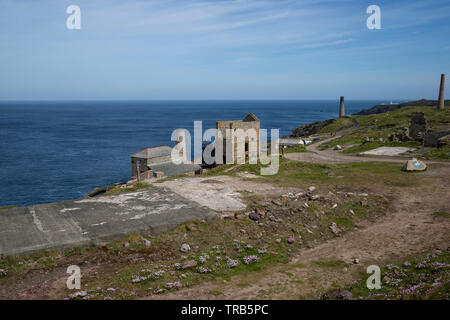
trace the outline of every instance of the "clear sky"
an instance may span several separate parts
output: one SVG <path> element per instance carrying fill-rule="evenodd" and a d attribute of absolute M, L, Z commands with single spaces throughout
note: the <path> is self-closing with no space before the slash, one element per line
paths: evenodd
<path fill-rule="evenodd" d="M 0 0 L 0 100 L 121 99 L 336 99 L 342 94 L 348 99 L 400 99 L 437 98 L 440 74 L 445 72 L 448 77 L 446 92 L 450 95 L 450 0 L 390 0 L 386 1 L 310 0 L 213 0 L 209 1 L 183 0 Z M 381 9 L 381 30 L 368 30 L 366 26 L 367 15 L 366 10 L 369 5 L 378 5 Z M 66 29 L 67 7 L 74 4 L 81 8 L 81 30 Z"/>

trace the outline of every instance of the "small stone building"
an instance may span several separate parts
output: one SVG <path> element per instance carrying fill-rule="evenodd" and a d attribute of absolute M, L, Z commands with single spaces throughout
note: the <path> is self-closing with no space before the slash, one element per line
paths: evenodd
<path fill-rule="evenodd" d="M 148 148 L 131 155 L 131 160 L 132 178 L 135 179 L 139 176 L 141 178 L 160 178 L 166 176 L 171 176 L 181 174 L 197 174 L 201 172 L 201 166 L 199 165 L 187 163 L 176 164 L 172 162 L 171 153 L 172 155 L 172 148 L 167 146 L 161 146 L 163 147 Z"/>
<path fill-rule="evenodd" d="M 226 163 L 226 153 L 230 151 L 235 163 L 237 162 L 238 150 L 238 140 L 236 136 L 237 130 L 240 129 L 247 133 L 249 128 L 255 135 L 245 135 L 243 138 L 245 154 L 247 156 L 259 156 L 260 138 L 260 120 L 252 113 L 245 116 L 242 120 L 226 121 L 217 121 L 216 126 L 217 134 L 222 136 L 223 152 L 223 163 Z M 232 135 L 227 135 L 227 129 L 231 129 Z M 233 150 L 227 150 L 227 146 L 232 146 Z M 229 139 L 233 139 L 232 143 L 230 143 Z M 219 138 L 216 143 L 220 143 Z"/>

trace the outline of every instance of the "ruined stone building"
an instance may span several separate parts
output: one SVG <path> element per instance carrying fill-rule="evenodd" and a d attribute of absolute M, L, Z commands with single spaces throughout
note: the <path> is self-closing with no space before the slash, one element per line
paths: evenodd
<path fill-rule="evenodd" d="M 252 113 L 245 116 L 242 120 L 226 121 L 217 121 L 216 126 L 217 133 L 216 140 L 216 155 L 218 155 L 217 150 L 217 144 L 222 144 L 223 148 L 223 163 L 226 163 L 226 157 L 229 152 L 229 159 L 233 159 L 234 164 L 238 162 L 238 152 L 239 144 L 243 147 L 245 156 L 258 158 L 260 145 L 260 120 Z M 215 163 L 219 163 L 218 158 Z M 238 140 L 242 138 L 242 141 Z"/>

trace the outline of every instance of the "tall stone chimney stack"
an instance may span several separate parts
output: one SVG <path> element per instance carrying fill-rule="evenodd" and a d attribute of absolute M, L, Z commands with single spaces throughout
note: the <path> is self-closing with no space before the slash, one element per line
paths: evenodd
<path fill-rule="evenodd" d="M 440 90 L 439 92 L 438 109 L 439 110 L 444 110 L 445 97 L 444 96 L 445 78 L 445 74 L 441 74 Z"/>
<path fill-rule="evenodd" d="M 344 100 L 344 96 L 341 96 L 340 99 L 340 105 L 339 116 L 340 118 L 345 116 Z"/>

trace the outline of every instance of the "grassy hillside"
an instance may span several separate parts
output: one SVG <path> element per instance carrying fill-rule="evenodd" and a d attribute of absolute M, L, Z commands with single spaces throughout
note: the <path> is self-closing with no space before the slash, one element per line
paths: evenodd
<path fill-rule="evenodd" d="M 384 113 L 360 116 L 356 115 L 337 120 L 337 121 L 323 128 L 319 133 L 325 133 L 336 132 L 348 128 L 357 123 L 352 131 L 343 135 L 342 137 L 322 146 L 324 149 L 340 145 L 345 147 L 344 153 L 357 153 L 378 148 L 382 146 L 386 146 L 421 147 L 421 143 L 416 141 L 396 142 L 388 142 L 388 138 L 393 132 L 402 133 L 405 127 L 409 127 L 412 116 L 416 112 L 423 112 L 427 121 L 428 129 L 432 131 L 443 131 L 450 130 L 450 108 L 440 111 L 435 108 L 425 107 L 408 107 L 400 109 Z M 422 150 L 422 154 L 424 158 L 450 159 L 450 149 L 448 145 L 440 148 L 427 148 Z M 363 144 L 363 140 L 366 137 L 374 141 Z"/>

